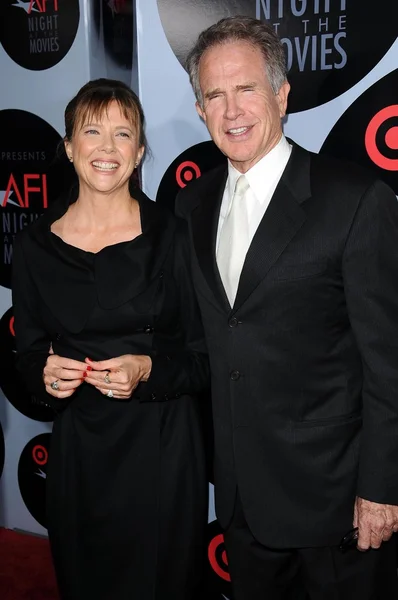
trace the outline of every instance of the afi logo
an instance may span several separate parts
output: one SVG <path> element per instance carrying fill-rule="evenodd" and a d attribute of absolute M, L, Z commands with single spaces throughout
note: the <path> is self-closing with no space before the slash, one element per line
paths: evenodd
<path fill-rule="evenodd" d="M 53 6 L 55 11 L 58 11 L 58 0 L 34 0 L 30 0 L 29 4 L 28 13 L 29 15 L 33 10 L 37 12 L 46 13 L 47 11 L 47 5 L 48 1 L 50 1 Z"/>
<path fill-rule="evenodd" d="M 46 174 L 24 174 L 22 183 L 19 187 L 13 174 L 11 173 L 4 196 L 2 207 L 6 206 L 12 193 L 15 192 L 19 204 L 21 208 L 29 208 L 30 204 L 30 194 L 34 193 L 36 194 L 40 194 L 41 201 L 44 209 L 48 207 L 47 192 L 47 178 Z M 12 199 L 11 204 L 16 204 Z M 37 184 L 33 186 L 33 180 Z"/>

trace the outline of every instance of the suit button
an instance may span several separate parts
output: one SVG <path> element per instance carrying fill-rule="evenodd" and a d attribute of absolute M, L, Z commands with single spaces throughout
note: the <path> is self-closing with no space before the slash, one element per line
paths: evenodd
<path fill-rule="evenodd" d="M 233 328 L 237 326 L 238 324 L 238 319 L 234 317 L 230 319 L 228 323 L 229 327 Z"/>
<path fill-rule="evenodd" d="M 145 334 L 149 334 L 153 333 L 153 327 L 149 325 L 146 325 L 144 328 L 144 332 Z"/>
<path fill-rule="evenodd" d="M 153 393 L 151 395 L 151 400 L 156 400 L 156 395 L 157 394 Z"/>
<path fill-rule="evenodd" d="M 56 333 L 55 336 L 55 340 L 59 341 L 61 339 L 62 335 L 60 333 Z"/>
<path fill-rule="evenodd" d="M 239 371 L 235 370 L 233 371 L 232 371 L 230 376 L 231 380 L 236 381 L 240 378 L 241 375 Z"/>

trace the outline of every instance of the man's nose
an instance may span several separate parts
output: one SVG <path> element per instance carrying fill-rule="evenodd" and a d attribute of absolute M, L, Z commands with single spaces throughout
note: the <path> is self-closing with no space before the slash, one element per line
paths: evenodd
<path fill-rule="evenodd" d="M 238 97 L 234 94 L 235 95 L 227 96 L 225 102 L 226 102 L 225 109 L 225 118 L 229 120 L 236 120 L 238 116 L 239 116 L 244 112 L 239 101 Z"/>

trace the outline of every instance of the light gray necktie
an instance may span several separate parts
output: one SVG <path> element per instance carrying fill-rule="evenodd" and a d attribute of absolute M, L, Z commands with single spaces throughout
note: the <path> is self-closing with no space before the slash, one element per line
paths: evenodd
<path fill-rule="evenodd" d="M 250 244 L 247 208 L 244 195 L 250 187 L 245 176 L 241 175 L 237 180 L 233 197 L 230 207 L 230 210 L 225 219 L 220 234 L 217 255 L 217 263 L 222 281 L 231 306 L 233 306 L 244 261 Z"/>

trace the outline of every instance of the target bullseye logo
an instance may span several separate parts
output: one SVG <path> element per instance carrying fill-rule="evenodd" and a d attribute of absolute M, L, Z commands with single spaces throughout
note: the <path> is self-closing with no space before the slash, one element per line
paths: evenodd
<path fill-rule="evenodd" d="M 195 145 L 185 150 L 170 164 L 163 177 L 159 186 L 156 201 L 166 206 L 174 212 L 174 207 L 175 199 L 179 191 L 201 176 L 205 173 L 226 162 L 226 158 L 212 141 L 207 141 Z"/>
<path fill-rule="evenodd" d="M 224 542 L 224 534 L 217 520 L 215 520 L 207 524 L 207 553 L 208 559 L 206 573 L 206 588 L 215 594 L 214 598 L 222 597 L 227 599 L 232 597 L 231 584 L 231 579 L 228 567 L 228 560 Z"/>
<path fill-rule="evenodd" d="M 390 158 L 384 155 L 379 149 L 377 143 L 377 138 L 381 127 L 386 124 L 387 126 L 389 119 L 398 118 L 398 105 L 396 104 L 387 107 L 379 111 L 372 119 L 369 124 L 365 134 L 365 144 L 367 152 L 372 161 L 379 167 L 391 171 L 398 171 L 398 158 Z M 384 142 L 387 147 L 392 150 L 398 150 L 398 126 L 395 119 L 392 126 L 384 133 Z"/>
<path fill-rule="evenodd" d="M 176 171 L 176 180 L 179 186 L 183 188 L 191 181 L 195 178 L 195 179 L 201 176 L 201 172 L 199 166 L 195 163 L 191 161 L 183 161 L 178 167 Z"/>
<path fill-rule="evenodd" d="M 42 445 L 37 445 L 33 448 L 32 453 L 32 457 L 35 462 L 39 465 L 43 465 L 47 464 L 48 458 L 48 452 L 46 448 Z"/>
<path fill-rule="evenodd" d="M 223 534 L 217 534 L 211 541 L 208 547 L 208 558 L 211 565 L 215 573 L 220 577 L 226 581 L 230 582 L 231 580 L 230 576 L 227 570 L 228 564 L 227 556 L 224 547 L 224 538 Z"/>
<path fill-rule="evenodd" d="M 376 177 L 382 180 L 398 195 L 398 105 L 396 92 L 398 85 L 398 68 L 376 82 L 361 95 L 349 107 L 336 123 L 323 144 L 320 152 L 344 160 L 359 164 L 372 171 Z"/>
<path fill-rule="evenodd" d="M 46 512 L 45 508 L 46 504 L 45 495 L 46 490 L 47 466 L 49 455 L 49 449 L 51 437 L 51 433 L 44 433 L 35 437 L 29 441 L 23 450 L 20 457 L 18 467 L 18 482 L 22 498 L 30 514 L 44 527 L 46 527 Z"/>

